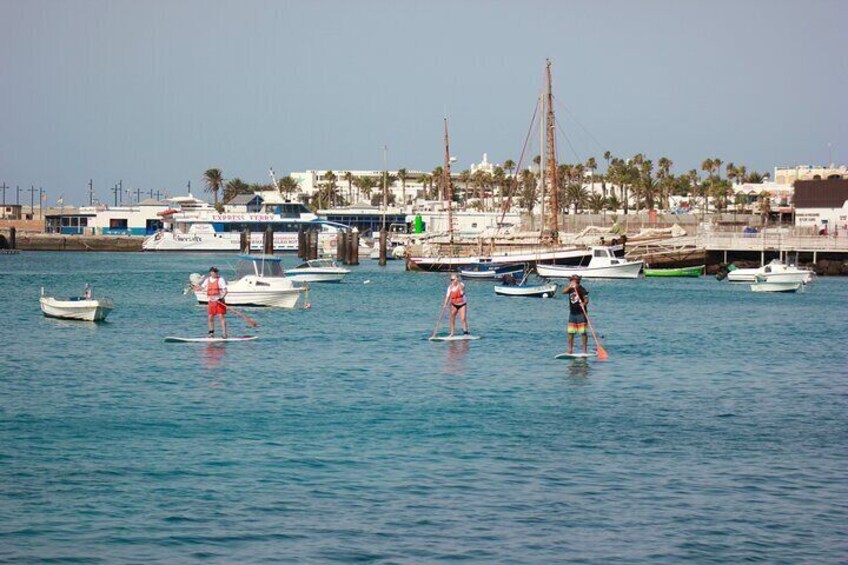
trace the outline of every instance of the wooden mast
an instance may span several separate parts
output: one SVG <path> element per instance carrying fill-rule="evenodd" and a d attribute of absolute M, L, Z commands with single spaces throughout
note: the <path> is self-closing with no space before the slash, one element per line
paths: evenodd
<path fill-rule="evenodd" d="M 445 116 L 444 123 L 445 156 L 443 170 L 443 183 L 447 206 L 447 213 L 449 237 L 449 242 L 452 254 L 454 242 L 454 235 L 452 211 L 452 189 L 451 182 L 450 159 L 449 141 L 447 119 Z"/>
<path fill-rule="evenodd" d="M 555 142 L 555 122 L 553 106 L 551 70 L 551 65 L 550 60 L 547 60 L 546 72 L 547 78 L 547 160 L 548 173 L 547 177 L 551 216 L 550 223 L 550 234 L 555 244 L 558 240 L 558 188 L 556 153 Z"/>

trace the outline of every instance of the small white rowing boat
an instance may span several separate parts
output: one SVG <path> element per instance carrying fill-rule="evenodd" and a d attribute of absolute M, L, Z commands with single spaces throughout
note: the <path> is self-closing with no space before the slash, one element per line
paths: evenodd
<path fill-rule="evenodd" d="M 82 297 L 58 298 L 45 296 L 43 287 L 41 288 L 40 305 L 43 314 L 47 317 L 72 320 L 91 321 L 104 321 L 113 308 L 113 301 L 109 298 L 93 299 L 90 286 L 86 285 L 85 290 Z"/>
<path fill-rule="evenodd" d="M 799 290 L 804 283 L 799 281 L 774 281 L 768 280 L 764 277 L 758 276 L 753 284 L 750 285 L 751 290 L 755 292 L 795 292 Z"/>

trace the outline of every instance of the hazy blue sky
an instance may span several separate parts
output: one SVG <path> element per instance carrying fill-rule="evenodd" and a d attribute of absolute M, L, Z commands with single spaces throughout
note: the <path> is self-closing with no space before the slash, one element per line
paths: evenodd
<path fill-rule="evenodd" d="M 836 163 L 848 161 L 848 2 L 842 0 L 768 1 L 384 1 L 0 0 L 0 184 L 45 187 L 51 204 L 60 193 L 70 202 L 84 202 L 89 177 L 101 199 L 110 200 L 108 188 L 121 179 L 124 187 L 183 192 L 189 179 L 198 188 L 204 169 L 218 166 L 226 177 L 266 183 L 269 165 L 281 174 L 306 169 L 381 169 L 384 145 L 388 146 L 389 167 L 430 170 L 442 162 L 442 116 L 446 111 L 450 122 L 452 152 L 463 169 L 487 152 L 492 162 L 518 158 L 542 80 L 545 57 L 552 59 L 558 119 L 573 148 L 561 137 L 558 159 L 571 162 L 610 151 L 619 156 L 670 157 L 677 173 L 696 167 L 708 156 L 768 171 L 776 165 L 815 164 L 828 161 L 831 142 Z"/>

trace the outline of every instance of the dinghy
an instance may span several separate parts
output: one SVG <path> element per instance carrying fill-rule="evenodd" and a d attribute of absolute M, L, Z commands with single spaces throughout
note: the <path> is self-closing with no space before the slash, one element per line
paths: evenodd
<path fill-rule="evenodd" d="M 86 286 L 82 297 L 57 298 L 45 296 L 43 287 L 41 288 L 40 305 L 43 314 L 47 317 L 72 320 L 93 321 L 104 321 L 113 308 L 113 301 L 109 298 L 93 299 L 91 285 Z"/>
<path fill-rule="evenodd" d="M 703 273 L 706 265 L 699 265 L 701 266 L 673 268 L 644 268 L 643 272 L 645 277 L 691 277 L 695 278 L 700 277 Z"/>
<path fill-rule="evenodd" d="M 510 284 L 510 277 L 505 277 L 502 285 L 495 286 L 494 290 L 497 295 L 519 297 L 531 297 L 548 298 L 555 297 L 558 287 L 557 283 L 530 284 L 526 284 L 527 278 L 527 273 L 517 284 Z"/>

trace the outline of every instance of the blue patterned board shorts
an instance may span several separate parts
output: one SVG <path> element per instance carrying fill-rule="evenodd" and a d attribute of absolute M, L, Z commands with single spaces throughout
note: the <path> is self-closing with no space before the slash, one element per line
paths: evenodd
<path fill-rule="evenodd" d="M 587 321 L 586 316 L 582 313 L 577 314 L 570 314 L 568 322 L 567 331 L 568 334 L 585 334 L 587 327 Z"/>

